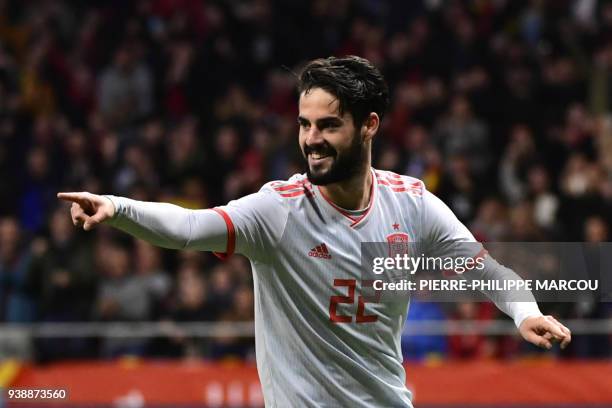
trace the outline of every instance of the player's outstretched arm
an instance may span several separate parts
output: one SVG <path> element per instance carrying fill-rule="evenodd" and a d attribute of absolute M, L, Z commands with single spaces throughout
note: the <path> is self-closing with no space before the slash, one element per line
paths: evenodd
<path fill-rule="evenodd" d="M 542 315 L 533 294 L 526 290 L 480 290 L 501 310 L 512 318 L 524 339 L 538 346 L 548 349 L 552 347 L 552 342 L 558 341 L 564 349 L 571 341 L 571 331 L 551 316 Z M 472 257 L 476 248 L 468 243 L 476 243 L 474 237 L 445 204 L 431 193 L 426 192 L 424 196 L 426 200 L 423 221 L 426 240 L 433 243 L 433 247 L 442 254 L 457 256 L 462 252 L 468 251 L 464 257 Z M 522 279 L 513 271 L 500 264 L 487 253 L 484 257 L 484 269 L 473 268 L 460 276 L 469 280 L 483 280 L 514 281 Z"/>
<path fill-rule="evenodd" d="M 536 316 L 526 318 L 521 324 L 519 328 L 519 332 L 526 341 L 543 348 L 550 349 L 553 341 L 560 342 L 560 346 L 563 350 L 571 341 L 571 331 L 552 316 Z"/>
<path fill-rule="evenodd" d="M 72 203 L 70 212 L 74 226 L 82 226 L 84 230 L 89 231 L 100 223 L 104 223 L 137 237 L 157 246 L 173 249 L 191 249 L 224 252 L 227 244 L 227 229 L 226 224 L 222 217 L 212 210 L 191 210 L 167 203 L 158 203 L 138 201 L 122 197 L 98 195 L 86 192 L 57 193 L 58 198 Z"/>

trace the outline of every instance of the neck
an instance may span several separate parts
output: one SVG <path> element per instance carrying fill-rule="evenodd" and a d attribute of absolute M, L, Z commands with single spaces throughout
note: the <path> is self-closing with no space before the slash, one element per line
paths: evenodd
<path fill-rule="evenodd" d="M 367 207 L 370 201 L 372 183 L 372 179 L 369 162 L 366 166 L 362 167 L 359 173 L 350 179 L 345 181 L 331 184 L 319 187 L 323 194 L 336 205 L 347 210 L 359 210 Z"/>

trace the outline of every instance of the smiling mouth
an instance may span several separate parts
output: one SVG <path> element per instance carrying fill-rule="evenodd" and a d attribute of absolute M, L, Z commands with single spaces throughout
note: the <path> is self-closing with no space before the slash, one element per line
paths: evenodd
<path fill-rule="evenodd" d="M 311 166 L 318 166 L 316 167 L 323 165 L 329 161 L 328 159 L 332 159 L 332 155 L 328 155 L 314 154 L 312 153 L 308 155 L 308 161 Z"/>

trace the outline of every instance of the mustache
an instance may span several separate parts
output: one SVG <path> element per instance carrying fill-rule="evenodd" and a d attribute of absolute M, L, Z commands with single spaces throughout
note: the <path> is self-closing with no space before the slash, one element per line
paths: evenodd
<path fill-rule="evenodd" d="M 322 144 L 324 145 L 311 146 L 305 145 L 304 148 L 304 154 L 307 156 L 312 153 L 323 155 L 334 156 L 336 155 L 336 151 L 334 148 L 327 144 Z"/>

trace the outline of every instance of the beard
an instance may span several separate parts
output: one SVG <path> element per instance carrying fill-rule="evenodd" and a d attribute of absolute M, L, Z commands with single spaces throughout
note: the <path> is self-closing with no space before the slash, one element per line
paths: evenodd
<path fill-rule="evenodd" d="M 307 176 L 310 182 L 315 185 L 327 185 L 348 180 L 359 174 L 366 158 L 366 147 L 357 131 L 350 145 L 344 152 L 339 152 L 333 147 L 329 143 L 325 142 L 321 145 L 317 146 L 305 146 L 303 149 L 303 155 L 306 161 L 307 171 Z M 321 155 L 329 156 L 333 161 L 330 167 L 324 170 L 313 170 L 308 162 L 308 155 L 311 153 L 317 153 Z"/>

